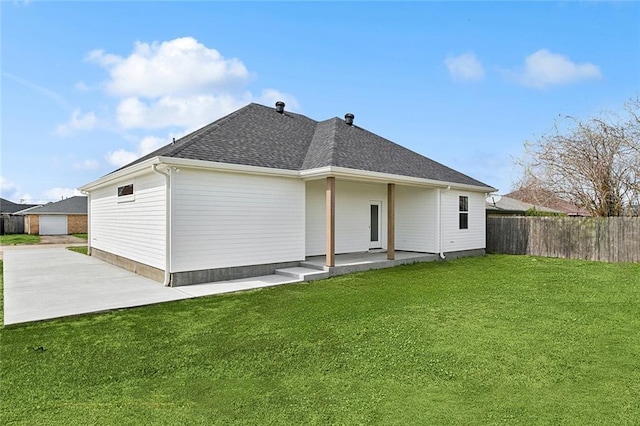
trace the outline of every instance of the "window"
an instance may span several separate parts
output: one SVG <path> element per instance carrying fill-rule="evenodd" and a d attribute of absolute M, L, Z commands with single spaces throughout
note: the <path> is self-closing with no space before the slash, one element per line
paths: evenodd
<path fill-rule="evenodd" d="M 459 196 L 459 229 L 468 229 L 468 196 Z"/>
<path fill-rule="evenodd" d="M 129 184 L 124 186 L 118 187 L 118 197 L 133 195 L 134 191 L 133 188 L 133 184 Z"/>

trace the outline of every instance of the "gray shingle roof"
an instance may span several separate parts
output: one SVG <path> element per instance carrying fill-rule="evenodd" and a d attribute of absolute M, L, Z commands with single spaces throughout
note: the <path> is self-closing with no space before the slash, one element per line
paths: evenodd
<path fill-rule="evenodd" d="M 87 196 L 75 196 L 56 202 L 52 202 L 20 213 L 27 214 L 37 214 L 35 215 L 44 214 L 87 214 Z"/>
<path fill-rule="evenodd" d="M 12 214 L 25 209 L 37 206 L 37 204 L 20 204 L 12 202 L 3 198 L 0 198 L 0 213 Z"/>
<path fill-rule="evenodd" d="M 302 170 L 332 166 L 436 180 L 471 185 L 489 187 L 483 183 L 359 127 L 347 125 L 342 119 L 336 118 L 318 122 L 302 115 L 289 112 L 281 114 L 272 108 L 252 103 L 204 127 L 137 160 L 123 168 L 157 156 L 191 159 L 292 170 Z"/>

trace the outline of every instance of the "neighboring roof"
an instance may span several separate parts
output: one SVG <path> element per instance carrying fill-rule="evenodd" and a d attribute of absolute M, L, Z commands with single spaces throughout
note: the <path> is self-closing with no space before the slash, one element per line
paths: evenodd
<path fill-rule="evenodd" d="M 557 210 L 570 216 L 592 216 L 587 209 L 578 206 L 570 202 L 563 200 L 555 195 L 551 195 L 541 192 L 537 194 L 533 191 L 527 191 L 517 190 L 505 195 L 508 197 L 516 199 L 525 202 L 534 202 L 542 206 L 556 210 Z"/>
<path fill-rule="evenodd" d="M 509 214 L 509 213 L 514 214 L 524 213 L 532 209 L 543 212 L 554 213 L 563 213 L 562 211 L 556 210 L 542 206 L 523 202 L 507 196 L 495 196 L 495 202 L 489 201 L 491 197 L 490 195 L 486 203 L 487 212 L 491 212 Z"/>
<path fill-rule="evenodd" d="M 17 212 L 17 213 L 22 215 L 27 214 L 32 214 L 36 215 L 45 214 L 87 214 L 87 196 L 74 196 L 57 202 L 52 202 L 41 206 L 30 208 Z"/>
<path fill-rule="evenodd" d="M 158 156 L 180 158 L 291 170 L 306 170 L 331 166 L 420 178 L 483 187 L 490 187 L 483 183 L 359 127 L 347 125 L 343 119 L 335 118 L 319 122 L 299 114 L 288 112 L 281 114 L 272 108 L 252 103 L 123 167 L 119 170 Z"/>
<path fill-rule="evenodd" d="M 12 202 L 3 198 L 0 198 L 0 213 L 12 214 L 25 209 L 37 206 L 37 204 L 20 204 Z"/>

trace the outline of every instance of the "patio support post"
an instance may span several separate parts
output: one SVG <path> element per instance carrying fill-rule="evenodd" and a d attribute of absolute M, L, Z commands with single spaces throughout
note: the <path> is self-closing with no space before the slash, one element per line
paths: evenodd
<path fill-rule="evenodd" d="M 326 180 L 326 267 L 335 267 L 335 177 L 327 177 Z"/>
<path fill-rule="evenodd" d="M 387 215 L 387 260 L 394 260 L 395 256 L 395 184 L 389 182 L 387 190 L 387 206 L 388 210 Z"/>

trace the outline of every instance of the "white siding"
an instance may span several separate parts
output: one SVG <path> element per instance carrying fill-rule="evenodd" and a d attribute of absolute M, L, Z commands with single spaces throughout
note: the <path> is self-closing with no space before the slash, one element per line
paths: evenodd
<path fill-rule="evenodd" d="M 294 261 L 304 260 L 304 195 L 305 189 L 303 181 L 298 179 L 189 169 L 182 169 L 172 177 L 173 218 L 172 235 L 172 272 L 177 272 Z"/>
<path fill-rule="evenodd" d="M 91 246 L 104 251 L 164 270 L 165 262 L 165 182 L 163 177 L 152 173 L 129 180 L 120 182 L 91 192 L 90 212 Z M 134 195 L 125 203 L 118 199 L 117 187 L 131 183 L 134 185 Z"/>
<path fill-rule="evenodd" d="M 396 222 L 395 226 L 396 236 L 396 250 L 436 253 L 438 245 L 436 228 L 437 222 L 436 212 L 437 202 L 437 189 L 413 187 L 396 185 Z"/>
<path fill-rule="evenodd" d="M 485 222 L 485 198 L 483 193 L 459 191 L 451 190 L 442 192 L 442 251 L 447 252 L 485 248 L 486 227 Z M 468 229 L 459 229 L 459 196 L 469 196 Z"/>
<path fill-rule="evenodd" d="M 306 204 L 305 209 L 306 221 L 305 219 L 306 233 L 305 252 L 307 256 L 321 255 L 325 254 L 326 234 L 325 232 L 326 228 L 325 201 L 326 179 L 306 182 Z"/>
<path fill-rule="evenodd" d="M 336 240 L 335 247 L 336 253 L 364 252 L 369 250 L 370 232 L 370 201 L 381 201 L 381 238 L 382 248 L 387 248 L 387 186 L 383 184 L 371 184 L 359 182 L 347 181 L 336 179 L 335 236 Z M 307 182 L 306 191 L 306 256 L 325 255 L 326 234 L 325 209 L 326 179 Z"/>

